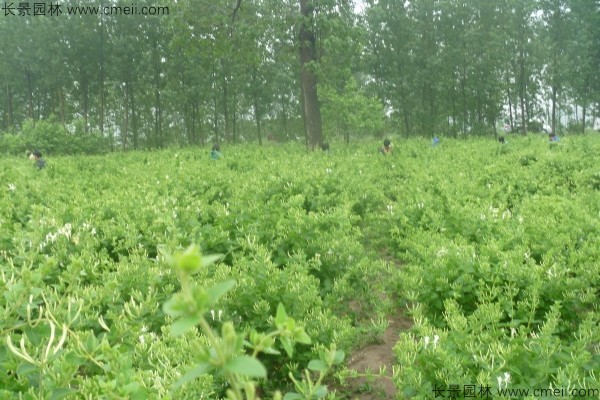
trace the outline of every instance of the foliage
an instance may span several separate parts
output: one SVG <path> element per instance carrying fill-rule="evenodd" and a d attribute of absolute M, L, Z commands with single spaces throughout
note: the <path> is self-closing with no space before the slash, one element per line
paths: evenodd
<path fill-rule="evenodd" d="M 172 385 L 200 363 L 196 355 L 208 339 L 194 328 L 177 336 L 170 335 L 173 319 L 160 307 L 184 288 L 176 271 L 165 266 L 163 253 L 181 250 L 200 242 L 207 253 L 224 253 L 224 259 L 209 268 L 202 268 L 192 275 L 196 286 L 210 289 L 222 281 L 234 280 L 238 283 L 204 316 L 215 332 L 223 332 L 225 321 L 232 321 L 236 332 L 252 341 L 253 335 L 271 332 L 279 303 L 297 326 L 303 326 L 313 345 L 297 345 L 289 357 L 260 353 L 260 361 L 269 372 L 269 380 L 260 380 L 260 387 L 267 393 L 278 388 L 306 394 L 301 367 L 309 368 L 322 386 L 326 371 L 310 360 L 332 361 L 327 354 L 351 350 L 364 330 L 343 306 L 360 294 L 378 317 L 384 312 L 377 300 L 378 282 L 364 280 L 359 272 L 369 265 L 369 252 L 360 244 L 359 218 L 351 213 L 351 205 L 336 197 L 337 177 L 327 172 L 331 161 L 320 157 L 320 180 L 307 179 L 314 173 L 293 168 L 308 156 L 293 145 L 290 149 L 226 148 L 224 159 L 215 162 L 193 150 L 184 150 L 85 157 L 48 157 L 46 169 L 37 172 L 25 159 L 3 158 L 0 175 L 4 185 L 0 215 L 0 280 L 4 294 L 0 302 L 2 340 L 9 338 L 18 352 L 0 351 L 1 369 L 11 372 L 0 377 L 1 398 L 15 398 L 20 391 L 38 398 L 72 388 L 79 396 L 187 398 L 224 396 L 226 387 L 221 374 L 201 376 L 171 392 Z M 283 355 L 288 344 L 274 346 Z M 273 169 L 272 161 L 277 163 L 276 174 L 266 174 Z M 54 341 L 50 340 L 52 323 L 55 328 Z M 64 329 L 68 329 L 64 341 L 60 339 Z M 333 352 L 328 344 L 338 344 Z"/>
<path fill-rule="evenodd" d="M 321 101 L 323 102 L 323 113 L 326 123 L 325 127 L 331 132 L 343 137 L 348 143 L 350 136 L 350 132 L 355 134 L 351 136 L 363 136 L 367 133 L 376 134 L 382 131 L 384 122 L 384 116 L 381 104 L 379 100 L 373 97 L 369 97 L 361 90 L 358 87 L 355 79 L 351 78 L 344 86 L 344 89 L 339 93 L 334 89 L 325 85 L 321 87 L 320 94 Z"/>
<path fill-rule="evenodd" d="M 0 22 L 0 36 L 8 43 L 20 43 L 0 49 L 0 129 L 2 133 L 19 131 L 27 120 L 44 121 L 54 115 L 63 126 L 83 125 L 77 136 L 99 135 L 109 141 L 112 148 L 137 149 L 163 148 L 172 145 L 198 145 L 213 141 L 259 142 L 268 137 L 286 140 L 301 136 L 304 126 L 298 50 L 302 19 L 299 0 L 266 1 L 252 0 L 235 1 L 221 0 L 199 3 L 189 0 L 159 6 L 168 13 L 161 15 L 141 15 L 143 6 L 158 7 L 147 0 L 136 2 L 136 16 L 107 12 L 99 15 L 66 12 L 68 7 L 89 11 L 108 6 L 98 0 L 80 2 L 65 0 L 60 3 L 61 16 L 23 15 L 27 10 L 9 6 Z M 314 3 L 315 58 L 309 67 L 317 73 L 317 90 L 333 101 L 324 121 L 331 133 L 347 130 L 340 124 L 361 125 L 349 110 L 338 114 L 336 105 L 348 101 L 351 109 L 379 110 L 380 103 L 395 132 L 424 136 L 491 133 L 498 119 L 527 131 L 527 125 L 543 115 L 547 124 L 556 126 L 574 119 L 581 123 L 598 118 L 600 84 L 599 15 L 596 2 L 589 0 L 460 0 L 371 1 L 323 0 Z M 370 124 L 379 124 L 379 114 L 358 113 Z M 352 77 L 358 81 L 359 92 L 344 89 Z M 77 153 L 95 148 L 94 143 L 88 142 Z M 13 138 L 4 138 L 1 145 L 12 145 Z M 567 111 L 575 105 L 578 109 L 574 116 Z M 554 113 L 546 107 L 552 102 Z"/>
<path fill-rule="evenodd" d="M 378 142 L 370 141 L 349 146 L 333 142 L 329 153 L 306 153 L 300 145 L 223 147 L 224 157 L 216 162 L 194 149 L 48 158 L 46 168 L 39 171 L 21 157 L 0 159 L 0 289 L 0 332 L 4 345 L 0 349 L 0 397 L 9 399 L 78 397 L 111 398 L 223 398 L 230 390 L 265 397 L 275 396 L 276 390 L 292 393 L 287 398 L 306 398 L 310 392 L 332 398 L 345 396 L 348 387 L 333 384 L 328 376 L 341 359 L 374 335 L 373 321 L 384 319 L 392 301 L 408 304 L 415 326 L 400 335 L 395 351 L 394 381 L 400 397 L 431 398 L 434 385 L 483 384 L 498 388 L 498 379 L 510 375 L 511 385 L 537 387 L 599 387 L 598 311 L 598 235 L 599 145 L 596 135 L 565 136 L 551 146 L 545 136 L 508 136 L 506 146 L 485 138 L 459 140 L 441 136 L 436 148 L 429 140 L 392 138 L 395 151 L 385 158 L 377 153 Z M 200 255 L 194 244 L 201 243 L 204 255 Z"/>
<path fill-rule="evenodd" d="M 25 121 L 22 130 L 17 134 L 6 133 L 0 137 L 0 146 L 9 154 L 15 155 L 24 154 L 28 151 L 40 150 L 42 154 L 57 155 L 90 154 L 102 154 L 110 151 L 108 140 L 97 133 L 92 133 L 84 134 L 80 121 L 76 121 L 76 125 L 72 132 L 52 118 L 48 120 L 41 120 L 37 121 L 29 120 Z"/>

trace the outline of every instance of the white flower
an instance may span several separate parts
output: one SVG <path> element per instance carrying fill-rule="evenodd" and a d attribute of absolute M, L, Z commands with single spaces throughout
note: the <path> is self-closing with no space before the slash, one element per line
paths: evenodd
<path fill-rule="evenodd" d="M 8 186 L 8 190 L 14 192 L 16 190 L 16 186 L 12 183 L 11 182 Z"/>
<path fill-rule="evenodd" d="M 143 344 L 145 343 L 144 336 L 145 335 L 140 335 L 139 338 L 140 343 Z"/>
<path fill-rule="evenodd" d="M 510 377 L 511 379 L 510 373 L 506 372 L 504 372 L 504 374 L 500 376 L 497 377 L 497 380 L 499 389 L 502 389 L 502 387 L 506 388 L 510 382 Z"/>
<path fill-rule="evenodd" d="M 221 321 L 222 314 L 223 312 L 222 310 L 218 310 L 218 320 Z"/>
<path fill-rule="evenodd" d="M 437 348 L 438 343 L 440 339 L 438 335 L 434 335 L 434 339 L 433 342 L 434 348 Z"/>
<path fill-rule="evenodd" d="M 70 239 L 71 235 L 72 227 L 70 223 L 67 223 L 62 227 L 58 229 L 57 233 L 58 235 L 62 235 Z"/>
<path fill-rule="evenodd" d="M 426 336 L 422 339 L 424 339 L 424 348 L 427 348 L 430 342 L 430 337 L 428 336 Z"/>
<path fill-rule="evenodd" d="M 215 313 L 213 309 L 210 310 L 210 311 L 212 318 L 213 322 L 215 319 Z"/>
<path fill-rule="evenodd" d="M 50 242 L 53 243 L 57 240 L 58 234 L 50 233 L 49 232 L 46 236 L 46 240 L 45 238 L 46 243 Z"/>
<path fill-rule="evenodd" d="M 99 323 L 103 329 L 104 329 L 109 332 L 110 332 L 110 328 L 107 325 L 103 318 L 103 316 L 100 316 L 98 319 Z"/>

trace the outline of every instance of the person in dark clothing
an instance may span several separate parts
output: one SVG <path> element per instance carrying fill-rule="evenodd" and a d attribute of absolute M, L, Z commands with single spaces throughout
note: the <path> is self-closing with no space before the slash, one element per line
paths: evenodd
<path fill-rule="evenodd" d="M 384 145 L 383 147 L 379 148 L 379 152 L 382 154 L 386 155 L 391 154 L 392 150 L 392 144 L 390 140 L 389 139 L 385 139 L 383 143 Z"/>
<path fill-rule="evenodd" d="M 46 162 L 42 157 L 42 153 L 38 150 L 37 150 L 32 153 L 32 154 L 35 161 L 35 166 L 39 169 L 41 170 L 42 169 L 46 166 Z"/>
<path fill-rule="evenodd" d="M 210 158 L 213 160 L 218 160 L 222 155 L 220 151 L 220 145 L 217 143 L 215 143 L 212 147 L 211 153 L 210 154 Z"/>

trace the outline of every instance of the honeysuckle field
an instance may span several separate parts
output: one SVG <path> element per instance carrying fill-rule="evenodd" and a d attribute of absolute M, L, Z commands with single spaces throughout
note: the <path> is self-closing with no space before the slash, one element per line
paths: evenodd
<path fill-rule="evenodd" d="M 225 396 L 227 381 L 216 371 L 180 380 L 199 363 L 198 354 L 208 340 L 196 327 L 173 335 L 174 318 L 163 305 L 184 287 L 165 257 L 197 244 L 204 254 L 222 254 L 220 260 L 191 274 L 194 283 L 207 287 L 232 279 L 236 283 L 204 316 L 217 332 L 232 322 L 238 332 L 269 331 L 280 304 L 311 339 L 298 341 L 291 356 L 283 341 L 274 343 L 273 353 L 258 356 L 269 377 L 259 379 L 259 396 L 270 399 L 275 389 L 290 390 L 289 372 L 297 378 L 323 348 L 334 344 L 348 356 L 361 347 L 378 340 L 392 311 L 405 306 L 415 325 L 397 338 L 393 376 L 397 398 L 432 399 L 435 387 L 478 385 L 539 388 L 600 388 L 600 136 L 572 136 L 550 145 L 544 136 L 513 137 L 504 146 L 491 139 L 443 140 L 434 149 L 426 139 L 396 139 L 391 156 L 378 155 L 376 142 L 332 146 L 330 153 L 307 153 L 300 145 L 222 146 L 224 158 L 213 162 L 205 149 L 171 149 L 162 151 L 119 153 L 95 157 L 47 157 L 47 167 L 39 172 L 26 158 L 0 158 L 0 340 L 0 399 L 217 399 Z M 352 398 L 355 394 L 341 364 L 325 379 L 330 389 L 314 397 Z"/>

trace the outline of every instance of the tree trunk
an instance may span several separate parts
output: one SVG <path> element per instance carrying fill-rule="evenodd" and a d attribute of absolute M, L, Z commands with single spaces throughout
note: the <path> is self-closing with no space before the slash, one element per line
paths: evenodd
<path fill-rule="evenodd" d="M 509 109 L 509 123 L 511 130 L 511 132 L 514 127 L 513 115 L 513 111 L 512 98 L 510 88 L 510 83 L 509 78 L 507 73 L 506 78 L 506 84 L 508 101 Z"/>
<path fill-rule="evenodd" d="M 521 112 L 521 127 L 522 133 L 524 136 L 527 132 L 526 114 L 525 105 L 525 86 L 526 88 L 525 79 L 525 57 L 523 51 L 521 51 L 519 61 L 520 70 L 519 77 L 519 96 Z"/>
<path fill-rule="evenodd" d="M 258 101 L 256 97 L 254 99 L 254 110 L 255 118 L 257 129 L 257 134 L 258 142 L 262 147 L 262 142 L 261 121 L 261 116 Z"/>
<path fill-rule="evenodd" d="M 216 72 L 213 64 L 212 82 L 213 100 L 213 128 L 214 138 L 213 143 L 219 143 L 218 126 L 218 102 L 217 93 Z"/>
<path fill-rule="evenodd" d="M 303 96 L 303 112 L 305 119 L 305 131 L 309 148 L 313 150 L 323 144 L 322 129 L 322 123 L 317 90 L 317 78 L 312 63 L 316 62 L 316 38 L 312 27 L 314 7 L 311 0 L 300 0 L 300 6 L 303 19 L 300 29 L 300 78 Z"/>
<path fill-rule="evenodd" d="M 552 87 L 552 103 L 551 108 L 552 106 L 551 125 L 551 130 L 554 135 L 556 132 L 556 107 L 557 93 L 558 89 L 554 84 Z"/>
<path fill-rule="evenodd" d="M 12 90 L 9 84 L 6 86 L 7 102 L 7 127 L 12 127 L 13 119 L 13 107 Z"/>
<path fill-rule="evenodd" d="M 104 31 L 103 16 L 101 13 L 100 28 L 100 61 L 99 65 L 100 75 L 100 107 L 99 114 L 100 112 L 99 121 L 99 127 L 101 135 L 104 136 L 104 112 L 105 108 L 104 85 Z"/>
<path fill-rule="evenodd" d="M 587 105 L 584 103 L 582 106 L 582 133 L 585 133 L 586 119 L 586 115 Z"/>
<path fill-rule="evenodd" d="M 28 94 L 28 117 L 32 119 L 33 119 L 33 81 L 32 74 L 30 71 L 26 71 L 27 88 Z"/>
<path fill-rule="evenodd" d="M 139 136 L 137 122 L 137 115 L 136 110 L 135 95 L 133 83 L 127 86 L 130 89 L 130 93 L 129 98 L 130 96 L 131 116 L 131 122 L 133 142 L 134 149 L 137 150 L 139 147 Z"/>
<path fill-rule="evenodd" d="M 121 133 L 123 150 L 126 150 L 127 146 L 128 137 L 129 121 L 129 91 L 128 86 L 129 86 L 126 82 L 125 86 L 126 85 L 124 92 L 125 98 L 124 104 L 125 108 L 124 113 L 124 125 Z"/>
<path fill-rule="evenodd" d="M 233 96 L 233 101 L 232 122 L 232 126 L 233 144 L 236 144 L 237 140 L 237 97 L 236 92 L 234 89 Z"/>
<path fill-rule="evenodd" d="M 64 90 L 62 86 L 59 89 L 59 101 L 60 115 L 61 123 L 64 127 L 66 126 L 65 109 L 64 94 Z"/>
<path fill-rule="evenodd" d="M 288 135 L 287 120 L 287 110 L 286 103 L 287 105 L 287 100 L 284 95 L 281 97 L 282 113 L 282 124 L 283 135 L 286 140 Z"/>
<path fill-rule="evenodd" d="M 223 89 L 223 107 L 225 136 L 225 140 L 229 140 L 231 135 L 230 128 L 230 120 L 228 102 L 229 104 L 228 93 L 228 87 L 227 76 L 223 70 L 223 77 L 222 81 Z"/>
<path fill-rule="evenodd" d="M 155 138 L 155 145 L 161 149 L 164 145 L 163 141 L 162 124 L 162 109 L 161 105 L 160 84 L 160 58 L 158 52 L 158 44 L 156 41 L 154 44 L 155 48 L 154 57 L 154 67 L 155 99 L 155 122 L 154 120 L 155 130 L 154 134 Z"/>

